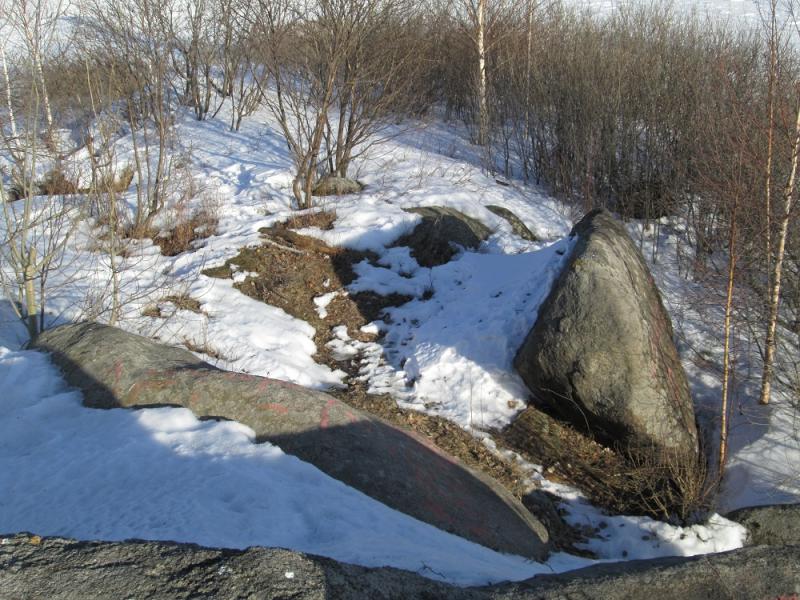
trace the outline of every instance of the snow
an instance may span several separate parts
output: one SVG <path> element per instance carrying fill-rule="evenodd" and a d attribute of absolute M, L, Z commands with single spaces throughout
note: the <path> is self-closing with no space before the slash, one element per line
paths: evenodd
<path fill-rule="evenodd" d="M 398 285 L 400 293 L 412 292 L 413 283 L 432 294 L 428 300 L 417 299 L 390 311 L 390 323 L 383 326 L 386 335 L 383 344 L 388 362 L 403 372 L 406 386 L 410 388 L 412 399 L 406 400 L 403 405 L 446 417 L 465 427 L 498 428 L 508 424 L 526 404 L 529 393 L 512 368 L 513 358 L 536 319 L 537 309 L 546 296 L 568 249 L 568 243 L 563 240 L 540 251 L 514 255 L 465 253 L 458 259 L 407 280 L 397 276 L 405 285 Z M 382 287 L 363 283 L 385 280 L 377 271 L 389 271 L 385 268 L 364 272 L 351 288 Z"/>
<path fill-rule="evenodd" d="M 762 406 L 757 402 L 760 371 L 755 349 L 756 344 L 746 331 L 734 332 L 734 346 L 741 348 L 735 379 L 732 386 L 731 407 L 729 414 L 729 451 L 725 476 L 716 500 L 716 509 L 724 513 L 746 506 L 800 502 L 800 424 L 798 420 L 797 399 L 779 385 L 774 389 L 770 405 Z M 652 251 L 655 235 L 654 231 L 645 232 L 640 224 L 630 223 L 629 230 L 634 240 L 643 240 L 643 251 L 659 288 L 678 335 L 678 346 L 689 381 L 700 426 L 712 440 L 719 437 L 719 400 L 721 396 L 720 367 L 723 361 L 721 332 L 724 316 L 720 302 L 709 302 L 709 292 L 703 285 L 692 282 L 682 275 L 678 259 L 678 247 L 685 233 L 682 226 L 665 219 L 659 235 L 659 259 L 652 261 Z M 793 358 L 779 354 L 778 360 Z M 782 336 L 792 335 L 784 330 Z"/>
<path fill-rule="evenodd" d="M 6 301 L 0 301 L 0 529 L 86 539 L 166 539 L 237 548 L 253 545 L 279 546 L 369 566 L 390 565 L 466 586 L 582 567 L 594 561 L 556 553 L 545 565 L 501 555 L 399 514 L 269 444 L 254 444 L 252 431 L 238 423 L 199 421 L 183 408 L 96 411 L 80 406 L 80 393 L 68 389 L 46 356 L 20 349 L 25 334 Z M 327 308 L 339 292 L 333 289 L 314 300 L 319 316 L 334 325 L 333 356 L 359 359 L 360 377 L 374 393 L 390 393 L 402 406 L 451 419 L 494 447 L 488 429 L 507 425 L 526 404 L 528 393 L 511 364 L 569 250 L 570 210 L 539 189 L 518 184 L 500 185 L 480 167 L 480 158 L 455 127 L 434 121 L 425 127 L 407 127 L 358 163 L 356 176 L 368 186 L 361 195 L 322 200 L 319 209 L 336 211 L 332 230 L 301 230 L 332 245 L 372 251 L 377 260 L 360 262 L 349 290 L 408 294 L 412 300 L 361 331 L 382 335 L 374 342 L 363 342 L 328 317 Z M 176 143 L 189 157 L 197 185 L 219 199 L 219 230 L 188 253 L 166 258 L 147 240 L 130 244 L 120 275 L 123 305 L 118 326 L 175 345 L 189 345 L 200 357 L 224 369 L 272 377 L 321 390 L 347 384 L 346 374 L 316 363 L 313 327 L 279 309 L 244 296 L 233 286 L 252 274 L 239 269 L 231 280 L 206 277 L 201 271 L 223 264 L 242 248 L 259 244 L 259 230 L 291 217 L 291 162 L 281 140 L 259 115 L 246 120 L 240 133 L 226 131 L 224 109 L 219 119 L 199 124 L 186 114 L 178 117 Z M 781 395 L 768 410 L 757 410 L 743 388 L 732 434 L 729 470 L 718 508 L 800 500 L 800 450 L 794 412 Z M 570 523 L 597 531 L 585 544 L 603 561 L 715 552 L 741 547 L 745 530 L 715 514 L 706 524 L 681 527 L 640 517 L 605 515 L 573 489 L 548 481 L 539 467 L 510 456 L 528 471 L 529 483 L 557 495 Z M 712 429 L 719 377 L 692 361 L 696 347 L 712 347 L 720 318 L 690 303 L 695 290 L 679 273 L 674 259 L 678 233 L 664 226 L 661 259 L 651 265 L 681 339 L 680 349 L 702 414 Z M 69 244 L 62 269 L 50 279 L 49 323 L 109 317 L 109 258 L 96 248 L 96 234 L 84 223 Z M 446 265 L 423 269 L 405 248 L 390 246 L 420 220 L 402 209 L 430 205 L 452 207 L 487 224 L 493 235 L 476 251 L 462 252 Z M 496 204 L 513 211 L 543 242 L 531 243 L 516 237 L 507 222 L 485 208 Z M 182 294 L 199 301 L 200 312 L 179 309 L 166 298 Z M 123 162 L 130 151 L 130 138 L 119 141 L 117 154 Z M 157 305 L 168 319 L 142 315 Z"/>
<path fill-rule="evenodd" d="M 93 410 L 82 407 L 80 393 L 68 389 L 45 355 L 30 351 L 12 351 L 3 347 L 0 351 L 0 463 L 0 531 L 26 531 L 85 539 L 120 540 L 131 538 L 169 540 L 241 549 L 253 545 L 289 548 L 366 566 L 394 566 L 463 585 L 477 585 L 507 579 L 522 579 L 551 569 L 516 556 L 502 555 L 394 511 L 267 443 L 255 444 L 253 431 L 235 422 L 198 421 L 187 408 Z M 584 561 L 559 554 L 551 559 L 551 567 L 561 569 L 580 566 Z"/>
<path fill-rule="evenodd" d="M 679 14 L 693 16 L 701 20 L 709 20 L 717 24 L 754 29 L 760 27 L 763 19 L 769 9 L 770 0 L 678 0 L 660 3 L 647 0 L 639 0 L 635 3 L 628 0 L 565 0 L 564 4 L 586 10 L 596 14 L 604 15 L 628 9 L 634 6 L 647 6 L 667 8 Z M 778 2 L 776 6 L 778 13 L 784 17 L 788 17 L 792 14 L 787 2 Z"/>
<path fill-rule="evenodd" d="M 317 312 L 320 318 L 324 319 L 328 317 L 327 307 L 335 298 L 342 293 L 338 291 L 327 293 L 313 299 Z"/>

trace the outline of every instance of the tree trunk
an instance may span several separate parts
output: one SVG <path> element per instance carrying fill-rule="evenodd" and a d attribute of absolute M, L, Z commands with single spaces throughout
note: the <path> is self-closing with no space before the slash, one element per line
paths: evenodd
<path fill-rule="evenodd" d="M 39 332 L 38 324 L 36 294 L 34 285 L 36 274 L 36 256 L 37 254 L 35 246 L 31 246 L 28 253 L 26 266 L 24 271 L 25 293 L 27 321 L 27 326 L 30 340 L 35 340 Z"/>
<path fill-rule="evenodd" d="M 485 36 L 485 18 L 486 0 L 478 0 L 477 11 L 477 33 L 478 67 L 478 92 L 479 114 L 478 145 L 485 146 L 488 142 L 489 122 L 487 92 L 486 57 Z"/>
<path fill-rule="evenodd" d="M 774 358 L 776 342 L 776 334 L 784 257 L 794 195 L 797 168 L 800 149 L 800 104 L 796 113 L 795 136 L 792 151 L 790 171 L 783 195 L 783 211 L 780 222 L 774 265 L 772 274 L 771 291 L 769 300 L 767 328 L 761 390 L 759 402 L 763 405 L 768 404 L 770 399 L 771 384 L 774 368 Z"/>
<path fill-rule="evenodd" d="M 775 81 L 777 73 L 777 46 L 778 42 L 776 5 L 778 0 L 771 0 L 770 11 L 769 51 L 770 57 L 768 78 L 767 135 L 767 154 L 765 168 L 765 216 L 766 220 L 765 235 L 765 242 L 767 282 L 767 290 L 771 288 L 772 266 L 772 222 L 771 218 L 772 210 L 772 172 L 774 137 L 775 121 Z"/>
<path fill-rule="evenodd" d="M 5 51 L 4 47 L 0 46 L 0 59 L 2 59 L 2 64 L 6 95 L 6 101 L 8 113 L 8 119 L 10 123 L 12 137 L 16 147 L 18 135 L 12 101 L 10 77 L 8 71 Z"/>
<path fill-rule="evenodd" d="M 728 449 L 728 427 L 729 385 L 731 374 L 730 337 L 736 262 L 736 245 L 738 197 L 733 200 L 729 238 L 728 276 L 723 335 L 724 333 L 724 345 L 722 387 L 720 413 L 720 440 L 718 460 L 719 464 L 719 474 L 721 478 L 724 472 Z"/>

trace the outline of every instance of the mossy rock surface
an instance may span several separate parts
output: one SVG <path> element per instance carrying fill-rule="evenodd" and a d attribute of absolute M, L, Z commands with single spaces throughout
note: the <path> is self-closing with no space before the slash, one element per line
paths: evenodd
<path fill-rule="evenodd" d="M 507 221 L 510 225 L 514 234 L 525 240 L 533 242 L 539 241 L 537 236 L 531 231 L 519 217 L 507 208 L 495 205 L 487 205 L 486 209 Z"/>
<path fill-rule="evenodd" d="M 222 600 L 249 598 L 291 598 L 295 600 L 406 600 L 410 599 L 445 600 L 637 600 L 641 599 L 676 600 L 756 600 L 795 597 L 800 581 L 800 546 L 746 548 L 718 554 L 609 563 L 565 573 L 537 576 L 524 581 L 466 588 L 447 585 L 411 572 L 388 567 L 368 568 L 300 552 L 274 548 L 251 547 L 245 550 L 209 548 L 191 544 L 157 541 L 89 542 L 21 533 L 5 536 L 0 545 L 0 586 L 4 598 L 47 598 L 53 600 L 96 600 L 118 598 L 169 600 L 180 598 L 216 598 Z"/>

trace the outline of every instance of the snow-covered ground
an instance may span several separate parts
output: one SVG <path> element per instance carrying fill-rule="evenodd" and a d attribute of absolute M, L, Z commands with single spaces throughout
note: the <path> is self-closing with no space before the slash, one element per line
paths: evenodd
<path fill-rule="evenodd" d="M 133 538 L 171 540 L 234 548 L 256 545 L 288 548 L 367 566 L 389 565 L 464 585 L 476 585 L 583 566 L 587 561 L 561 554 L 553 556 L 547 565 L 495 552 L 394 511 L 268 443 L 255 444 L 253 430 L 234 422 L 198 421 L 188 409 L 164 408 L 134 411 L 86 409 L 81 404 L 80 392 L 69 390 L 45 354 L 0 348 L 0 490 L 0 532 L 28 531 L 86 539 L 119 540 Z"/>
<path fill-rule="evenodd" d="M 362 565 L 390 565 L 464 585 L 511 579 L 583 566 L 590 561 L 557 553 L 544 565 L 494 553 L 388 509 L 269 444 L 253 445 L 251 430 L 234 423 L 199 422 L 184 409 L 97 411 L 81 407 L 79 393 L 67 388 L 45 356 L 21 349 L 24 334 L 4 301 L 0 302 L 0 531 L 30 530 L 40 534 L 97 539 L 145 538 L 189 541 L 216 546 L 274 545 L 315 553 Z M 398 291 L 415 299 L 390 312 L 390 320 L 369 326 L 385 333 L 380 343 L 353 342 L 351 333 L 340 327 L 334 349 L 345 355 L 362 354 L 362 376 L 374 390 L 392 393 L 402 405 L 444 416 L 471 430 L 507 424 L 525 404 L 527 393 L 510 364 L 570 246 L 565 238 L 575 215 L 541 191 L 519 185 L 501 186 L 483 172 L 472 148 L 457 129 L 435 122 L 401 131 L 357 164 L 354 175 L 368 185 L 360 196 L 321 200 L 320 207 L 337 211 L 333 230 L 303 230 L 332 244 L 371 250 L 379 255 L 378 267 L 362 262 L 350 290 Z M 119 326 L 169 343 L 213 350 L 214 357 L 198 354 L 222 368 L 277 378 L 321 389 L 346 382 L 345 374 L 316 363 L 312 327 L 278 309 L 243 296 L 226 280 L 207 278 L 200 271 L 223 263 L 242 247 L 259 243 L 258 229 L 286 219 L 291 213 L 291 162 L 280 139 L 263 114 L 246 120 L 239 134 L 227 131 L 225 118 L 199 123 L 186 115 L 178 121 L 176 139 L 190 163 L 197 188 L 219 201 L 219 232 L 177 258 L 163 257 L 148 240 L 131 247 L 120 274 L 125 302 Z M 600 530 L 586 545 L 602 559 L 628 559 L 722 551 L 743 544 L 743 528 L 716 516 L 708 524 L 682 528 L 644 518 L 604 515 L 569 488 L 546 481 L 536 465 L 525 465 L 532 481 L 561 497 L 572 523 Z M 742 421 L 731 459 L 732 479 L 749 482 L 746 494 L 734 485 L 726 486 L 722 507 L 800 499 L 800 445 L 786 405 L 778 401 L 763 415 L 760 429 Z M 478 252 L 466 252 L 450 263 L 430 269 L 420 267 L 406 250 L 386 246 L 413 227 L 418 218 L 400 209 L 425 205 L 451 206 L 481 220 L 495 232 Z M 86 225 L 70 243 L 62 271 L 52 278 L 51 310 L 53 323 L 107 314 L 109 267 Z M 695 343 L 709 332 L 708 316 L 685 306 L 688 284 L 676 274 L 667 239 L 654 273 L 674 318 Z M 509 225 L 484 207 L 501 204 L 518 215 L 543 242 L 529 243 L 514 236 Z M 682 348 L 695 390 L 710 403 L 719 387 L 715 379 L 695 365 L 690 352 Z M 186 293 L 200 302 L 200 312 L 176 308 L 166 297 Z M 767 463 L 778 450 L 771 440 L 781 438 L 782 461 Z M 141 314 L 157 304 L 167 320 Z M 130 150 L 122 139 L 117 154 L 122 161 Z M 324 311 L 328 297 L 316 303 Z"/>

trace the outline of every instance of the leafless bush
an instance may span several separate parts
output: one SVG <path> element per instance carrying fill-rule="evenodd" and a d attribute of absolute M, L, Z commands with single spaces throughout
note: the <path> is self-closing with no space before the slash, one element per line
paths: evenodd
<path fill-rule="evenodd" d="M 87 69 L 93 75 L 98 92 L 94 100 L 100 105 L 95 107 L 98 114 L 114 113 L 131 138 L 137 198 L 135 229 L 146 228 L 155 215 L 164 207 L 166 200 L 175 107 L 171 66 L 172 54 L 172 40 L 164 21 L 165 15 L 172 14 L 168 0 L 145 0 L 137 3 L 90 2 L 87 7 L 89 14 L 81 34 Z"/>
<path fill-rule="evenodd" d="M 187 194 L 180 198 L 169 212 L 170 221 L 160 232 L 152 232 L 150 236 L 155 244 L 159 246 L 163 255 L 168 256 L 174 256 L 192 249 L 196 241 L 207 238 L 216 234 L 219 220 L 219 198 L 215 190 L 203 190 L 198 192 L 191 190 Z M 193 209 L 190 204 L 199 197 L 199 202 L 193 203 L 200 205 Z"/>
<path fill-rule="evenodd" d="M 498 436 L 500 440 L 533 461 L 543 466 L 548 476 L 566 481 L 581 490 L 593 503 L 616 513 L 645 515 L 662 520 L 689 523 L 704 516 L 711 505 L 716 487 L 716 478 L 710 476 L 705 457 L 697 458 L 694 454 L 660 449 L 644 445 L 613 448 L 603 446 L 569 426 L 530 406 L 513 424 Z"/>
<path fill-rule="evenodd" d="M 312 188 L 322 170 L 345 176 L 356 151 L 373 141 L 377 131 L 408 105 L 408 90 L 415 88 L 415 69 L 411 5 L 401 0 L 321 0 L 307 5 L 289 0 L 262 0 L 254 17 L 261 50 L 261 61 L 268 75 L 262 82 L 262 99 L 277 121 L 295 163 L 296 175 L 293 184 L 293 192 L 300 209 L 312 206 Z"/>

